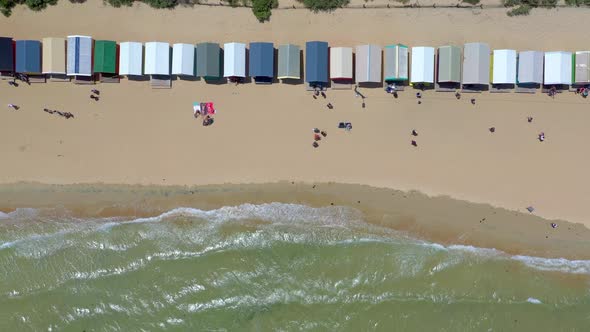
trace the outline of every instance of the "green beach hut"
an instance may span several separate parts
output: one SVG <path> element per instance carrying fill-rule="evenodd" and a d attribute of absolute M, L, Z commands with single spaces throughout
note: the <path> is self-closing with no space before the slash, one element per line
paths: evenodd
<path fill-rule="evenodd" d="M 98 79 L 102 82 L 118 82 L 117 75 L 117 45 L 115 41 L 103 40 L 96 40 L 94 48 L 94 72 L 98 75 Z"/>

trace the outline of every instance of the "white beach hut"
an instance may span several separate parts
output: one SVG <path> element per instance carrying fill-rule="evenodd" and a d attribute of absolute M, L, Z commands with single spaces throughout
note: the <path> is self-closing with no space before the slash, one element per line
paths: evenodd
<path fill-rule="evenodd" d="M 246 45 L 243 43 L 239 43 L 233 42 L 224 44 L 224 77 L 231 78 L 246 78 L 246 67 L 245 63 L 246 57 Z"/>
<path fill-rule="evenodd" d="M 67 76 L 79 76 L 88 77 L 92 76 L 92 50 L 93 42 L 91 37 L 89 36 L 72 35 L 67 37 Z"/>
<path fill-rule="evenodd" d="M 411 64 L 410 81 L 413 83 L 434 83 L 434 59 L 435 49 L 432 47 L 412 47 L 411 52 Z"/>
<path fill-rule="evenodd" d="M 382 50 L 380 46 L 366 44 L 368 45 L 360 45 L 356 47 L 356 56 L 355 77 L 356 83 L 382 83 L 381 77 L 382 67 Z"/>
<path fill-rule="evenodd" d="M 143 58 L 143 47 L 142 43 L 136 42 L 120 42 L 119 61 L 119 75 L 124 76 L 142 76 Z"/>
<path fill-rule="evenodd" d="M 492 83 L 495 84 L 516 84 L 516 67 L 517 69 L 516 54 L 517 54 L 515 50 L 493 50 L 493 60 Z"/>
<path fill-rule="evenodd" d="M 170 48 L 169 43 L 159 42 L 147 42 L 145 45 L 145 64 L 144 73 L 147 75 L 170 75 Z"/>
<path fill-rule="evenodd" d="M 520 51 L 518 59 L 518 84 L 542 84 L 543 80 L 543 52 L 539 51 Z"/>
<path fill-rule="evenodd" d="M 545 52 L 544 75 L 544 85 L 572 85 L 572 52 L 556 51 L 554 52 Z"/>
<path fill-rule="evenodd" d="M 178 43 L 173 45 L 172 75 L 191 76 L 195 76 L 195 46 L 192 44 Z"/>
<path fill-rule="evenodd" d="M 334 81 L 351 81 L 353 78 L 353 53 L 352 48 L 348 47 L 331 47 L 329 51 L 330 53 L 330 78 Z"/>

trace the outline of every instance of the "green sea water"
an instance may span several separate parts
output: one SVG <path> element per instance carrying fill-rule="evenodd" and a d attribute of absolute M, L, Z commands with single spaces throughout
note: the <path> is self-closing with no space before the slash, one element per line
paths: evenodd
<path fill-rule="evenodd" d="M 346 207 L 313 208 L 301 205 L 272 203 L 268 204 L 231 206 L 209 211 L 180 207 L 153 218 L 124 218 L 78 219 L 59 209 L 20 209 L 0 216 L 0 331 L 401 331 L 590 331 L 590 262 L 508 255 L 497 250 L 460 246 L 444 246 L 415 239 L 395 231 L 370 225 L 359 211 Z"/>

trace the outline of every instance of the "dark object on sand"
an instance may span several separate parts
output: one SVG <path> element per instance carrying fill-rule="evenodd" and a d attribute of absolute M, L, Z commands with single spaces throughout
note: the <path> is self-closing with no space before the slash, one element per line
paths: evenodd
<path fill-rule="evenodd" d="M 326 98 L 327 97 L 325 93 L 325 92 L 322 91 L 321 94 L 323 98 Z"/>
<path fill-rule="evenodd" d="M 329 109 L 333 109 L 333 105 L 330 103 L 328 103 L 327 106 Z"/>
<path fill-rule="evenodd" d="M 419 92 L 417 92 L 416 95 L 417 98 L 421 98 L 422 96 L 423 95 Z"/>
<path fill-rule="evenodd" d="M 411 143 L 412 146 L 417 147 L 418 146 L 416 141 L 414 140 L 412 140 Z"/>
<path fill-rule="evenodd" d="M 458 92 L 456 92 L 455 95 L 456 99 L 460 100 L 459 99 L 461 98 L 461 94 Z"/>
<path fill-rule="evenodd" d="M 340 129 L 344 129 L 346 126 L 344 122 L 339 122 L 338 127 Z"/>
<path fill-rule="evenodd" d="M 327 132 L 325 131 L 321 131 L 321 135 L 324 137 L 327 137 Z"/>
<path fill-rule="evenodd" d="M 418 134 L 416 130 L 412 130 L 411 134 L 413 135 L 411 136 L 418 136 Z"/>
<path fill-rule="evenodd" d="M 320 133 L 320 130 L 318 128 L 314 128 L 313 131 L 313 132 L 317 134 L 318 133 Z"/>
<path fill-rule="evenodd" d="M 396 98 L 398 98 L 398 94 L 397 91 L 394 91 L 393 94 L 394 98 L 398 99 Z"/>
<path fill-rule="evenodd" d="M 99 97 L 94 95 L 90 95 L 90 98 L 95 100 L 96 101 L 100 100 L 99 99 Z"/>
<path fill-rule="evenodd" d="M 362 108 L 365 108 L 366 104 L 365 106 L 365 102 L 362 103 Z"/>
<path fill-rule="evenodd" d="M 533 121 L 533 117 L 530 116 L 528 117 L 527 118 L 528 123 L 532 123 Z"/>
<path fill-rule="evenodd" d="M 321 140 L 321 136 L 318 134 L 314 134 L 314 140 L 317 141 Z"/>
<path fill-rule="evenodd" d="M 551 227 L 555 229 L 556 227 L 557 229 L 557 224 L 555 223 L 551 223 Z"/>
<path fill-rule="evenodd" d="M 92 89 L 91 92 L 97 95 L 100 95 L 100 91 L 96 89 Z"/>
<path fill-rule="evenodd" d="M 530 206 L 525 209 L 530 213 L 531 213 L 535 210 L 534 207 Z"/>
<path fill-rule="evenodd" d="M 489 127 L 489 131 L 492 133 L 495 133 L 495 127 L 491 127 L 490 129 Z"/>
<path fill-rule="evenodd" d="M 419 99 L 418 102 L 418 104 L 421 104 L 422 103 Z"/>
<path fill-rule="evenodd" d="M 315 99 L 317 99 L 317 96 L 315 95 L 311 96 Z"/>
<path fill-rule="evenodd" d="M 470 100 L 471 104 L 475 105 L 476 101 L 475 98 L 473 98 Z"/>
<path fill-rule="evenodd" d="M 320 146 L 319 145 L 317 141 L 314 141 L 312 145 L 315 149 L 316 148 Z"/>

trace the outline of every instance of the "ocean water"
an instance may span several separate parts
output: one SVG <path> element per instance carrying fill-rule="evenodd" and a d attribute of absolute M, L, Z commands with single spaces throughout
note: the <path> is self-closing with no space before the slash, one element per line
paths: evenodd
<path fill-rule="evenodd" d="M 444 246 L 412 238 L 393 230 L 370 225 L 358 210 L 346 207 L 313 208 L 301 205 L 272 203 L 259 205 L 246 204 L 205 211 L 189 208 L 178 208 L 151 218 L 126 218 L 78 219 L 59 209 L 21 209 L 0 215 L 0 331 L 242 331 L 590 331 L 590 262 L 509 255 L 496 250 L 456 245 Z"/>

